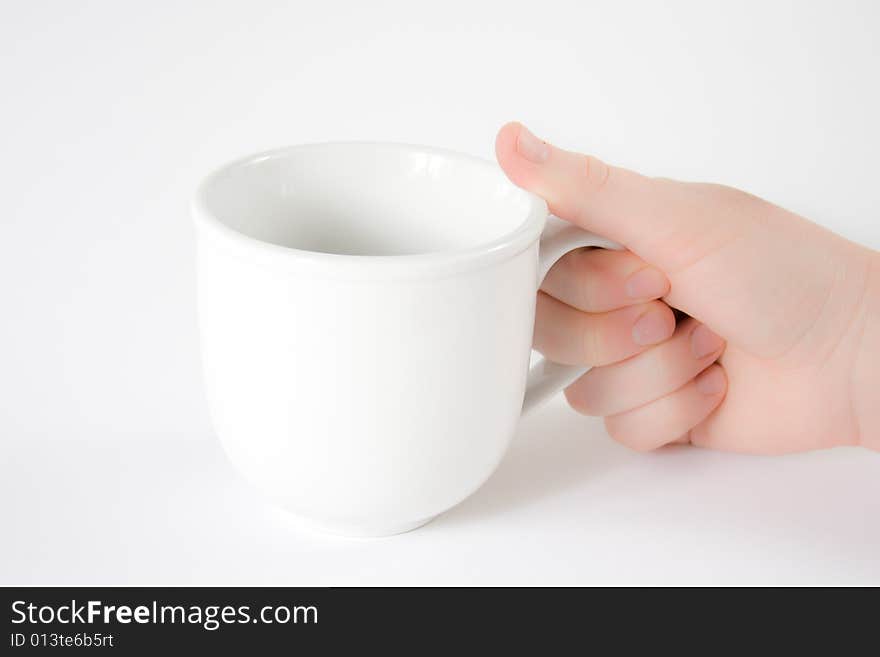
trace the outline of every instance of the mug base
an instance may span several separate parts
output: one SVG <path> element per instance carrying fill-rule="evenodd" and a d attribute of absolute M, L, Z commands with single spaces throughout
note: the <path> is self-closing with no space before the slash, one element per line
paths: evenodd
<path fill-rule="evenodd" d="M 437 516 L 433 516 L 409 523 L 386 525 L 356 525 L 328 523 L 297 515 L 293 515 L 294 519 L 305 528 L 316 532 L 350 538 L 380 538 L 409 532 L 425 525 Z"/>

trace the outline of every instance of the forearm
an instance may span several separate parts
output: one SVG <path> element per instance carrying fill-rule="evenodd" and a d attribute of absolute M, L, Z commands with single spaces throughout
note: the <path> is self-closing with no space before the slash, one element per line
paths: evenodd
<path fill-rule="evenodd" d="M 851 383 L 851 390 L 853 410 L 858 423 L 860 445 L 880 451 L 880 252 L 872 252 L 871 266 L 858 321 L 856 325 L 860 328 L 859 345 Z"/>

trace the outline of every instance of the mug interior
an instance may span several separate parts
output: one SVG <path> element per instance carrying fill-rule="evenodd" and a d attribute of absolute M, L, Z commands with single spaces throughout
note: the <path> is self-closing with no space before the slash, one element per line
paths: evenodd
<path fill-rule="evenodd" d="M 243 159 L 224 167 L 205 180 L 197 199 L 205 213 L 232 231 L 266 243 L 306 251 L 342 255 L 403 256 L 456 252 L 491 245 L 521 230 L 530 222 L 543 222 L 542 201 L 511 184 L 497 165 L 480 159 L 428 147 L 364 143 L 328 143 L 288 148 Z"/>

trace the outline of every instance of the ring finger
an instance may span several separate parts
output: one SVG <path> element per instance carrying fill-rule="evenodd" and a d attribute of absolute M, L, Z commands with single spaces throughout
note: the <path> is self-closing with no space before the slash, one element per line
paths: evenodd
<path fill-rule="evenodd" d="M 603 416 L 618 414 L 656 400 L 678 389 L 706 368 L 719 357 L 724 348 L 725 342 L 706 326 L 689 317 L 678 325 L 672 338 L 622 362 L 592 369 L 566 389 L 565 393 L 570 405 L 576 410 L 586 415 Z"/>

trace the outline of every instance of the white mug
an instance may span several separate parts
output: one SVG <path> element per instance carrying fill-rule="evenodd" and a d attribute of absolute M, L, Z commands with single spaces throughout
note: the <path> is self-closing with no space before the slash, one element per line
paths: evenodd
<path fill-rule="evenodd" d="M 197 230 L 199 319 L 208 402 L 217 435 L 231 461 L 247 479 L 285 507 L 320 529 L 344 535 L 379 536 L 412 530 L 468 497 L 490 477 L 507 449 L 521 413 L 574 381 L 587 369 L 542 362 L 528 372 L 537 290 L 551 265 L 569 250 L 585 246 L 620 247 L 550 216 L 542 198 L 513 186 L 494 163 L 434 148 L 381 143 L 329 143 L 286 148 L 241 159 L 214 171 L 200 186 L 192 206 Z"/>

